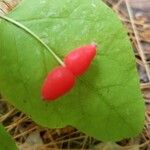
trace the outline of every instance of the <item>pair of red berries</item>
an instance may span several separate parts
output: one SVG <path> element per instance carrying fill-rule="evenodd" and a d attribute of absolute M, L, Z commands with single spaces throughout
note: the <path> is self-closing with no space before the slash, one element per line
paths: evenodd
<path fill-rule="evenodd" d="M 65 67 L 61 66 L 55 68 L 50 72 L 46 78 L 42 87 L 42 96 L 44 100 L 49 101 L 54 100 L 58 98 L 63 95 L 69 91 L 74 87 L 75 83 L 76 77 L 82 75 L 87 70 L 93 59 L 96 54 L 96 45 L 92 44 L 91 45 L 87 45 L 79 48 L 77 48 L 70 52 L 64 59 L 64 61 Z"/>

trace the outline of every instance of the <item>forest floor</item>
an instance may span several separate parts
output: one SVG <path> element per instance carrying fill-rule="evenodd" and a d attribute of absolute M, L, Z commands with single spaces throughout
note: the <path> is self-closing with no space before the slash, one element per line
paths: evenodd
<path fill-rule="evenodd" d="M 36 124 L 29 118 L 24 114 L 5 102 L 2 97 L 0 100 L 0 122 L 2 122 L 7 130 L 13 137 L 17 144 L 20 150 L 67 150 L 77 149 L 86 150 L 92 149 L 99 150 L 112 150 L 110 149 L 119 150 L 150 150 L 150 0 L 104 0 L 117 14 L 128 30 L 128 34 L 131 40 L 133 47 L 137 64 L 141 88 L 147 109 L 145 117 L 145 127 L 142 133 L 138 137 L 121 141 L 117 143 L 119 147 L 114 144 L 110 143 L 102 143 L 80 132 L 76 129 L 70 126 L 65 128 L 59 129 L 50 129 L 41 127 Z M 6 14 L 21 0 L 0 0 L 0 13 Z"/>

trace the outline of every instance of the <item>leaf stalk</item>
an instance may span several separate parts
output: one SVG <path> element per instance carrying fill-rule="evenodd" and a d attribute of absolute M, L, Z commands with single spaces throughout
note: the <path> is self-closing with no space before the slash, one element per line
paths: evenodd
<path fill-rule="evenodd" d="M 56 55 L 58 54 L 55 54 L 55 53 L 45 42 L 40 39 L 40 37 L 38 37 L 35 33 L 25 26 L 17 21 L 14 20 L 10 18 L 0 14 L 0 18 L 18 27 L 28 33 L 33 37 L 42 45 L 50 52 L 59 63 L 61 65 L 64 67 L 65 67 L 65 65 L 63 61 Z"/>

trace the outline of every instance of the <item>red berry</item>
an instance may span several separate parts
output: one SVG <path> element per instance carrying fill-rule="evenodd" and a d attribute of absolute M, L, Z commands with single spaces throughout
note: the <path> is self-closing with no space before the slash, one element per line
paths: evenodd
<path fill-rule="evenodd" d="M 43 99 L 48 101 L 49 100 L 54 100 L 58 98 L 66 93 L 72 89 L 75 83 L 75 77 L 72 72 L 71 72 L 65 67 L 58 67 L 56 68 L 50 72 L 44 82 L 42 89 L 42 93 Z"/>
<path fill-rule="evenodd" d="M 96 54 L 96 45 L 92 44 L 91 45 L 87 45 L 79 48 L 77 48 L 72 51 L 65 57 L 64 61 L 66 65 L 67 68 L 76 76 L 82 75 L 88 68 L 90 65 L 93 59 Z"/>

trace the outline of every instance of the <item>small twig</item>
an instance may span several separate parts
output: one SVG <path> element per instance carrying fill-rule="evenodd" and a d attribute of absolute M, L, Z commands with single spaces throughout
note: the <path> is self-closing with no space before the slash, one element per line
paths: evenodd
<path fill-rule="evenodd" d="M 116 3 L 118 4 L 115 4 L 113 8 L 115 9 L 119 9 L 118 8 L 123 2 L 123 0 L 120 0 Z"/>
<path fill-rule="evenodd" d="M 146 57 L 144 53 L 144 50 L 141 44 L 139 39 L 140 39 L 138 35 L 138 33 L 136 29 L 136 26 L 135 26 L 133 18 L 134 18 L 130 7 L 129 4 L 128 0 L 125 0 L 125 1 L 129 15 L 130 21 L 131 19 L 131 24 L 134 32 L 138 47 L 139 47 L 138 51 L 140 55 L 142 60 L 145 67 L 146 72 L 149 80 L 150 82 L 150 69 L 148 64 L 146 60 Z"/>
<path fill-rule="evenodd" d="M 141 83 L 141 88 L 142 90 L 146 89 L 150 89 L 150 83 Z"/>
<path fill-rule="evenodd" d="M 148 146 L 150 144 L 150 140 L 148 141 L 147 141 L 144 143 L 140 145 L 139 144 L 139 148 L 141 148 L 145 146 Z"/>
<path fill-rule="evenodd" d="M 7 131 L 9 132 L 14 128 L 17 126 L 19 126 L 17 125 L 23 122 L 23 121 L 27 119 L 26 115 L 25 117 L 22 118 L 18 120 L 12 124 L 6 127 Z"/>
<path fill-rule="evenodd" d="M 140 66 L 144 66 L 142 61 L 136 58 L 136 63 L 140 65 Z"/>
<path fill-rule="evenodd" d="M 33 130 L 37 129 L 37 126 L 34 126 L 34 127 L 26 131 L 19 134 L 15 136 L 14 135 L 14 139 L 18 138 L 22 136 L 24 136 L 31 132 L 31 131 L 35 131 Z"/>
<path fill-rule="evenodd" d="M 80 140 L 86 137 L 87 136 L 79 136 L 81 137 L 70 138 L 69 140 L 72 141 L 76 140 Z M 55 142 L 55 144 L 59 144 L 68 142 L 68 140 L 69 139 L 64 140 Z M 45 147 L 53 145 L 53 143 L 49 143 L 44 145 Z"/>
<path fill-rule="evenodd" d="M 7 113 L 1 117 L 0 118 L 0 122 L 2 122 L 8 118 L 9 116 L 10 118 L 10 116 L 15 110 L 15 108 L 12 109 Z"/>
<path fill-rule="evenodd" d="M 88 139 L 88 136 L 86 136 L 84 140 L 82 145 L 82 149 L 80 150 L 83 150 L 84 149 Z"/>
<path fill-rule="evenodd" d="M 52 136 L 49 132 L 48 128 L 47 130 L 47 133 L 49 138 L 51 141 L 51 143 L 53 143 L 54 148 L 59 149 L 57 143 L 56 145 L 55 141 Z"/>

